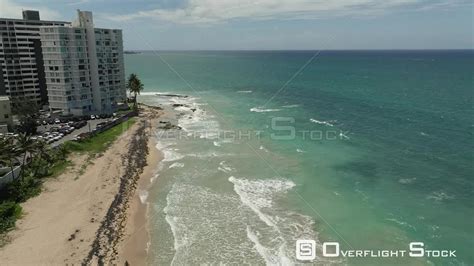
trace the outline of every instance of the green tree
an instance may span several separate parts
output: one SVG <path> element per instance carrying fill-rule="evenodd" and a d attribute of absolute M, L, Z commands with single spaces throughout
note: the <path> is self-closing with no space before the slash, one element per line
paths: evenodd
<path fill-rule="evenodd" d="M 24 172 L 27 162 L 27 157 L 30 156 L 31 158 L 31 154 L 35 151 L 35 144 L 36 144 L 34 140 L 32 140 L 30 135 L 25 133 L 20 133 L 18 137 L 16 139 L 16 144 L 19 151 L 22 155 L 21 169 L 20 170 L 19 176 L 23 179 Z"/>
<path fill-rule="evenodd" d="M 17 158 L 20 154 L 18 149 L 16 147 L 13 139 L 2 138 L 1 140 L 0 138 L 0 163 L 9 166 L 12 173 L 13 180 L 15 178 L 13 170 L 14 170 L 14 163 L 17 159 Z"/>
<path fill-rule="evenodd" d="M 39 109 L 38 104 L 34 101 L 24 99 L 20 99 L 13 102 L 13 113 L 19 117 L 19 124 L 17 127 L 18 131 L 26 134 L 33 135 L 37 133 L 37 125 L 36 121 L 39 113 Z"/>
<path fill-rule="evenodd" d="M 137 97 L 144 88 L 144 86 L 143 84 L 136 74 L 132 73 L 129 77 L 127 83 L 127 88 L 130 92 L 130 93 L 134 95 L 134 103 L 133 107 L 135 111 L 138 111 L 137 104 Z"/>
<path fill-rule="evenodd" d="M 52 163 L 54 163 L 54 158 L 52 158 L 51 151 L 48 144 L 44 141 L 40 140 L 41 141 L 36 141 L 36 142 L 33 147 L 33 151 L 34 155 L 32 163 L 33 172 L 33 176 L 38 177 L 43 177 L 47 175 L 48 171 L 49 168 Z"/>

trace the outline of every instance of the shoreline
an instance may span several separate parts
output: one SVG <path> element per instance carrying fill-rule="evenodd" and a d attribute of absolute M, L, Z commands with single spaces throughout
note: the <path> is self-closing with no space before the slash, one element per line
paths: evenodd
<path fill-rule="evenodd" d="M 127 218 L 128 222 L 125 228 L 125 233 L 121 244 L 120 253 L 120 263 L 128 263 L 131 265 L 147 265 L 148 253 L 151 240 L 149 224 L 149 192 L 153 184 L 154 179 L 158 173 L 159 165 L 163 159 L 163 154 L 156 147 L 157 142 L 151 131 L 156 128 L 157 124 L 156 119 L 152 119 L 148 129 L 148 147 L 147 164 L 144 169 L 138 180 L 138 184 L 134 194 L 131 199 L 130 207 L 127 212 Z M 150 106 L 142 104 L 146 109 L 157 110 L 154 106 Z M 162 113 L 160 117 L 164 114 Z"/>

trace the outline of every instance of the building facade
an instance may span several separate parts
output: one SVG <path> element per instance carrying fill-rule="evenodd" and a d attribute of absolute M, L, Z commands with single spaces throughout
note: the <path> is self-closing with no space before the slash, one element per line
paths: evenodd
<path fill-rule="evenodd" d="M 94 28 L 92 12 L 78 11 L 78 18 L 71 25 L 57 26 L 44 26 L 40 28 L 41 43 L 43 50 L 43 57 L 50 109 L 56 110 L 60 109 L 67 114 L 82 115 L 86 114 L 111 113 L 116 109 L 117 103 L 126 100 L 122 31 L 118 29 L 108 29 Z"/>
<path fill-rule="evenodd" d="M 17 101 L 23 101 L 34 102 L 39 106 L 47 104 L 47 89 L 44 75 L 42 51 L 40 39 L 40 27 L 48 25 L 67 25 L 67 22 L 55 21 L 41 21 L 38 11 L 23 11 L 23 19 L 18 19 L 0 18 L 0 95 L 8 95 L 14 106 Z"/>
<path fill-rule="evenodd" d="M 9 97 L 5 96 L 0 96 L 0 133 L 4 133 L 8 132 L 8 127 L 12 127 L 13 125 L 13 121 Z"/>

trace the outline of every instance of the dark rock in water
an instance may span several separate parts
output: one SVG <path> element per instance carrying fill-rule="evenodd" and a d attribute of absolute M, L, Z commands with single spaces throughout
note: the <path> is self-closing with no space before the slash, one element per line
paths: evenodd
<path fill-rule="evenodd" d="M 166 130 L 175 129 L 179 130 L 183 129 L 179 126 L 171 124 L 171 122 L 165 122 L 167 123 L 163 126 L 159 128 L 161 128 Z"/>
<path fill-rule="evenodd" d="M 194 112 L 198 109 L 195 108 L 192 108 L 191 111 Z"/>
<path fill-rule="evenodd" d="M 183 107 L 186 105 L 182 104 L 172 104 L 173 107 Z"/>
<path fill-rule="evenodd" d="M 158 93 L 155 95 L 159 96 L 172 97 L 185 98 L 189 97 L 187 95 L 171 94 L 164 94 Z"/>

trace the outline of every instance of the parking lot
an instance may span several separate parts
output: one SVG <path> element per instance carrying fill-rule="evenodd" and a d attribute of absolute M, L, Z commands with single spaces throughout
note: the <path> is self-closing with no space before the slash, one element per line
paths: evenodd
<path fill-rule="evenodd" d="M 111 118 L 106 118 L 102 119 L 97 119 L 84 121 L 88 123 L 83 127 L 76 129 L 75 129 L 71 132 L 67 134 L 65 134 L 59 139 L 55 141 L 51 142 L 51 146 L 57 146 L 65 142 L 66 141 L 72 140 L 79 134 L 93 131 L 99 123 L 103 123 L 111 120 Z M 64 127 L 66 123 L 60 123 L 56 124 L 50 124 L 38 126 L 37 130 L 38 132 L 38 136 L 44 136 L 46 133 L 51 132 L 51 129 Z"/>

